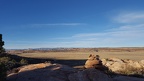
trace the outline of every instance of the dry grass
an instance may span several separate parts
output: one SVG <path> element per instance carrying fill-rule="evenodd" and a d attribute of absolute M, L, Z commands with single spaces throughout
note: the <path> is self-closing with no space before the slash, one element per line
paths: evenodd
<path fill-rule="evenodd" d="M 93 54 L 101 56 L 99 57 L 101 58 L 110 58 L 115 57 L 123 59 L 129 59 L 138 61 L 144 59 L 144 51 L 138 51 L 128 52 L 124 51 L 118 52 L 110 52 L 112 51 L 108 52 L 102 52 L 104 51 L 98 52 L 91 51 L 85 52 L 86 51 L 82 52 L 82 51 L 80 52 L 47 52 L 43 53 L 39 52 L 35 53 L 26 53 L 16 54 L 19 56 L 25 57 L 40 58 L 50 58 L 57 59 L 61 59 L 65 60 L 70 59 L 74 60 L 75 59 L 81 60 L 82 59 L 87 59 L 89 55 L 89 54 Z"/>

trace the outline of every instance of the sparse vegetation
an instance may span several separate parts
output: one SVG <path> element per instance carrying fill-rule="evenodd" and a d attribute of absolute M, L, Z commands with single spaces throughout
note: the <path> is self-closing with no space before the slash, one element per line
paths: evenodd
<path fill-rule="evenodd" d="M 29 63 L 28 62 L 26 59 L 21 59 L 20 63 L 21 65 L 25 65 Z"/>
<path fill-rule="evenodd" d="M 12 69 L 12 68 L 16 67 L 17 63 L 18 64 L 15 60 L 10 58 L 11 57 L 1 57 L 0 59 L 0 63 L 3 63 L 7 69 L 8 70 Z"/>

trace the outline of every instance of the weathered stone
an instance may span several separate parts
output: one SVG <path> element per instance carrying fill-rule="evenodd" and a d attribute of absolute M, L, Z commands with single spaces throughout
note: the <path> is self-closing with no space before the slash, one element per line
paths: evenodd
<path fill-rule="evenodd" d="M 144 60 L 140 60 L 142 61 L 139 61 L 139 63 L 144 69 Z"/>
<path fill-rule="evenodd" d="M 128 60 L 124 60 L 117 58 L 112 58 L 105 60 L 101 60 L 104 61 L 103 64 L 104 65 L 112 71 L 117 73 L 117 71 L 122 71 L 130 69 L 130 70 L 135 69 L 140 69 L 141 70 L 144 66 L 144 60 L 138 61 L 140 62 L 131 60 L 126 59 Z"/>
<path fill-rule="evenodd" d="M 144 81 L 144 78 L 138 78 L 134 77 L 122 76 L 117 76 L 119 77 L 115 77 L 114 76 L 113 81 Z"/>
<path fill-rule="evenodd" d="M 125 72 L 125 70 L 129 70 L 127 68 L 131 69 L 133 73 L 133 70 L 143 71 L 144 64 L 144 60 L 138 61 L 140 62 L 129 60 L 123 60 L 116 58 L 106 59 L 101 61 L 98 57 L 97 59 L 96 56 L 93 56 L 89 57 L 85 65 L 85 68 L 84 67 L 84 66 L 77 66 L 73 68 L 65 65 L 57 64 L 46 63 L 32 64 L 24 66 L 18 68 L 18 73 L 12 73 L 7 76 L 7 81 L 144 81 L 144 79 L 142 78 L 131 77 L 125 76 L 119 76 L 112 78 L 108 77 L 108 75 L 103 71 L 104 69 L 100 71 L 101 70 L 97 68 L 103 68 L 103 66 L 104 65 L 108 67 L 111 71 L 115 72 L 119 71 L 120 72 Z M 90 66 L 88 65 L 93 66 L 86 69 L 85 70 L 86 66 Z M 101 64 L 103 63 L 103 65 Z M 141 69 L 140 67 L 141 65 Z"/>
<path fill-rule="evenodd" d="M 141 68 L 142 67 L 140 63 L 138 61 L 128 60 L 124 62 L 128 63 L 126 64 L 134 68 Z"/>
<path fill-rule="evenodd" d="M 109 67 L 115 62 L 111 61 L 107 61 L 105 65 L 107 67 Z"/>
<path fill-rule="evenodd" d="M 90 69 L 87 69 L 83 71 L 82 71 L 72 74 L 69 75 L 69 80 L 72 81 L 112 81 L 112 79 L 107 76 L 107 75 L 102 72 L 98 70 L 93 68 L 88 68 Z"/>
<path fill-rule="evenodd" d="M 107 61 L 106 59 L 101 59 L 103 65 L 106 65 Z"/>
<path fill-rule="evenodd" d="M 43 63 L 39 64 L 34 64 L 26 66 L 21 67 L 19 72 L 16 74 L 8 75 L 7 80 L 8 81 L 68 81 L 68 76 L 69 74 L 74 72 L 76 71 L 75 69 L 65 65 L 56 64 L 52 64 Z"/>
<path fill-rule="evenodd" d="M 123 60 L 118 58 L 109 58 L 108 60 L 115 62 L 123 63 Z"/>
<path fill-rule="evenodd" d="M 120 62 L 114 62 L 110 67 L 109 65 L 109 69 L 110 69 L 114 72 L 119 71 L 117 70 L 122 70 L 124 68 L 125 64 Z"/>
<path fill-rule="evenodd" d="M 90 55 L 87 61 L 86 62 L 84 67 L 87 68 L 94 68 L 101 69 L 103 67 L 102 62 L 99 58 L 99 56 L 97 55 Z"/>

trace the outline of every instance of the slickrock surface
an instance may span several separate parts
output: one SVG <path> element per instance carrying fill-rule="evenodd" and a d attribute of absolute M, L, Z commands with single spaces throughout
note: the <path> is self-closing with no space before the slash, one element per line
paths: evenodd
<path fill-rule="evenodd" d="M 74 69 L 68 66 L 64 65 L 56 64 L 45 63 L 42 63 L 38 64 L 34 64 L 21 67 L 18 73 L 8 75 L 7 80 L 10 81 L 68 81 L 68 76 L 71 72 L 72 73 L 76 71 L 76 69 Z"/>
<path fill-rule="evenodd" d="M 7 81 L 144 81 L 144 78 L 138 78 L 134 77 L 124 76 L 119 75 L 114 77 L 110 77 L 108 74 L 103 71 L 101 71 L 95 68 L 81 69 L 80 70 L 78 69 L 73 68 L 66 65 L 57 64 L 45 63 L 41 63 L 37 64 L 32 64 L 24 66 L 17 68 L 19 69 L 17 73 L 12 73 L 7 76 Z M 138 62 L 130 60 L 124 60 L 116 58 L 112 58 L 110 59 L 102 59 L 102 64 L 106 66 L 113 71 L 121 70 L 127 66 L 125 65 L 129 65 L 132 66 L 136 68 L 140 68 L 144 67 L 144 62 L 143 60 Z"/>

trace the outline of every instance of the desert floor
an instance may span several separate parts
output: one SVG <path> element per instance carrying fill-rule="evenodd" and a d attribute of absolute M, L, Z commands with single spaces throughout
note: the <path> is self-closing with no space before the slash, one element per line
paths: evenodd
<path fill-rule="evenodd" d="M 35 53 L 24 53 L 18 54 L 16 55 L 24 57 L 39 58 L 43 58 L 47 59 L 48 58 L 52 59 L 67 60 L 82 60 L 87 59 L 90 54 L 99 55 L 101 59 L 104 58 L 112 58 L 114 57 L 124 59 L 129 59 L 138 61 L 144 59 L 144 51 L 139 51 L 127 52 L 123 51 L 125 52 L 47 52 L 43 53 L 39 52 Z"/>

